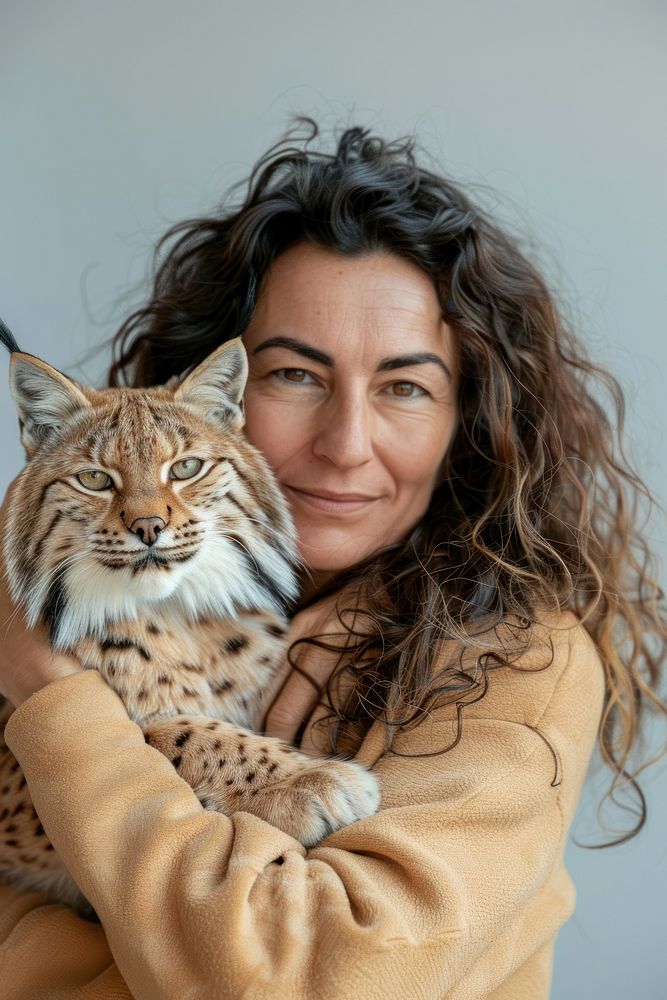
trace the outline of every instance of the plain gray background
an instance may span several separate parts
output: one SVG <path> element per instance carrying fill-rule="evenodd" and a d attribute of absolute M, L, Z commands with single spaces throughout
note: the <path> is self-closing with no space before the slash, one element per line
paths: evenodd
<path fill-rule="evenodd" d="M 109 337 L 141 295 L 152 244 L 171 222 L 211 209 L 230 184 L 244 177 L 257 156 L 282 134 L 291 112 L 313 113 L 324 126 L 363 124 L 393 138 L 414 131 L 439 168 L 461 181 L 481 186 L 480 195 L 509 223 L 534 240 L 570 314 L 594 355 L 619 377 L 626 393 L 629 452 L 661 502 L 666 494 L 664 391 L 666 374 L 665 187 L 667 168 L 665 128 L 667 17 L 661 0 L 540 2 L 348 0 L 285 0 L 281 3 L 150 0 L 27 2 L 0 2 L 0 310 L 23 347 L 83 380 L 100 381 L 109 357 L 104 350 L 80 363 L 85 354 Z M 568 866 L 578 889 L 578 909 L 557 940 L 553 995 L 556 999 L 655 1000 L 667 996 L 666 916 L 667 882 L 667 767 L 664 761 L 644 777 L 649 800 L 649 826 L 628 845 L 599 852 L 568 846 Z M 7 392 L 0 394 L 2 428 L 1 489 L 18 472 L 22 460 Z M 587 844 L 605 839 L 594 815 L 604 774 L 588 786 L 572 833 Z M 648 532 L 665 564 L 665 520 L 656 516 Z"/>

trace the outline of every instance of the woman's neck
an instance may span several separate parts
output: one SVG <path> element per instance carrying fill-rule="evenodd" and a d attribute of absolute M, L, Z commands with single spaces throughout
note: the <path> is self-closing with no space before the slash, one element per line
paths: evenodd
<path fill-rule="evenodd" d="M 298 604 L 301 609 L 312 604 L 329 593 L 336 588 L 336 582 L 340 575 L 332 571 L 322 571 L 304 570 L 300 580 L 300 587 Z"/>

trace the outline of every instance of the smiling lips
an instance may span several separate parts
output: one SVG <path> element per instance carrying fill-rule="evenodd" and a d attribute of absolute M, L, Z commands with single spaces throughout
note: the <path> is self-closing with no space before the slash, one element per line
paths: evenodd
<path fill-rule="evenodd" d="M 309 506 L 328 513 L 339 514 L 349 514 L 361 510 L 379 499 L 379 497 L 355 493 L 337 493 L 321 490 L 314 492 L 307 491 L 290 486 L 286 486 L 287 490 L 299 500 Z"/>

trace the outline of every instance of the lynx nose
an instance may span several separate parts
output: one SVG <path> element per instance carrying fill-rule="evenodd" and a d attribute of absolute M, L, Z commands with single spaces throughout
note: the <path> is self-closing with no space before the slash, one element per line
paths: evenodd
<path fill-rule="evenodd" d="M 136 535 L 146 545 L 150 547 L 156 542 L 159 534 L 166 526 L 166 522 L 161 518 L 156 516 L 154 517 L 141 517 L 136 519 L 131 525 L 129 530 Z"/>

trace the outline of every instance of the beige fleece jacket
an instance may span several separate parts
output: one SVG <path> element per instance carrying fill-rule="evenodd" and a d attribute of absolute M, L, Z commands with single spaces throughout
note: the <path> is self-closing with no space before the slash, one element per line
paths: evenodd
<path fill-rule="evenodd" d="M 414 757 L 383 754 L 382 726 L 375 724 L 360 747 L 359 758 L 375 765 L 384 798 L 379 813 L 333 834 L 312 850 L 250 814 L 221 815 L 204 810 L 168 761 L 146 743 L 117 696 L 94 671 L 59 679 L 33 695 L 15 711 L 6 728 L 6 741 L 20 762 L 44 828 L 101 918 L 101 925 L 84 922 L 67 908 L 6 886 L 0 886 L 0 994 L 4 1000 L 70 1000 L 225 998 L 312 1000 L 542 1000 L 549 994 L 554 936 L 573 911 L 574 889 L 563 862 L 564 846 L 596 737 L 604 691 L 603 668 L 593 643 L 570 612 L 548 621 L 555 656 L 547 670 L 492 669 L 487 696 L 464 710 L 462 738 L 444 755 Z M 408 755 L 448 745 L 455 731 L 456 709 L 438 708 L 419 727 L 398 737 L 394 749 Z M 522 659 L 526 669 L 545 664 L 544 647 L 534 647 Z"/>

